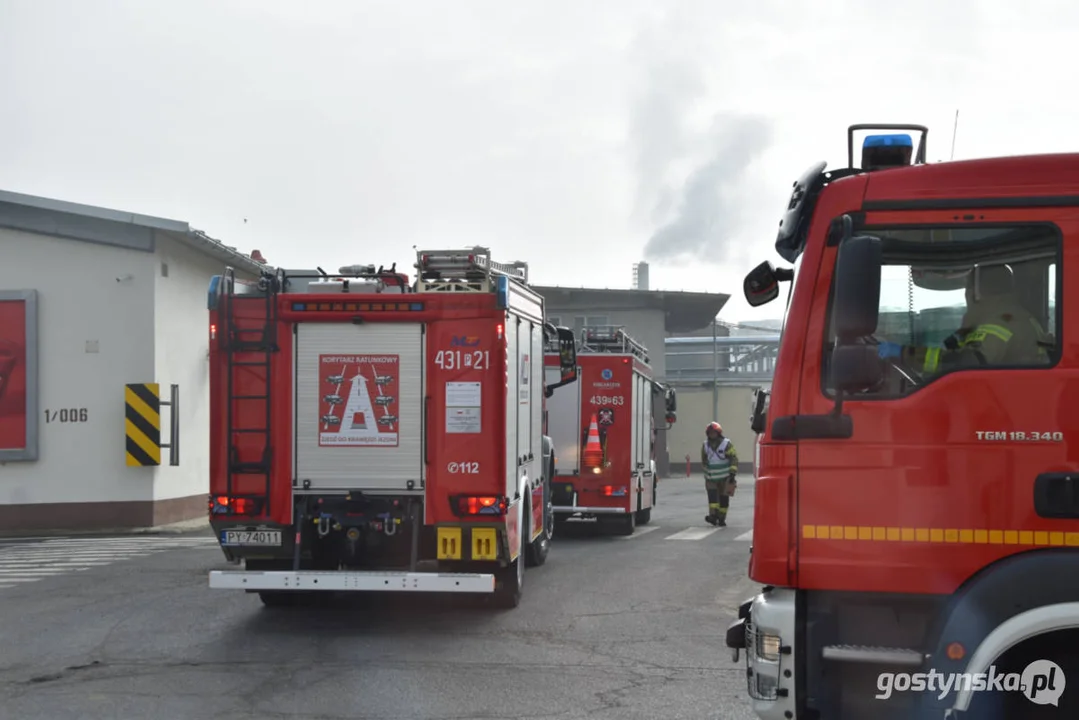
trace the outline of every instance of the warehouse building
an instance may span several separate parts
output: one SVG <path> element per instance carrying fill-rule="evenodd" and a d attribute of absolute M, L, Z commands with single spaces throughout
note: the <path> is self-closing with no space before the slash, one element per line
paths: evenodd
<path fill-rule="evenodd" d="M 208 485 L 208 335 L 206 302 L 209 280 L 227 265 L 234 267 L 238 278 L 255 278 L 264 265 L 257 251 L 248 256 L 190 227 L 187 223 L 8 192 L 0 191 L 0 352 L 0 529 L 7 531 L 112 528 L 158 525 L 205 516 Z M 179 435 L 174 448 L 161 450 L 158 466 L 131 466 L 131 453 L 145 460 L 144 453 L 127 445 L 126 397 L 131 400 L 128 384 L 159 383 L 161 401 L 169 401 L 171 386 L 176 386 L 178 403 L 160 408 L 161 442 Z"/>

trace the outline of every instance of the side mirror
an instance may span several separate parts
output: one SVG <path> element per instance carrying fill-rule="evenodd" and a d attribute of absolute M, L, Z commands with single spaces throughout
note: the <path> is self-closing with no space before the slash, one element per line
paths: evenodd
<path fill-rule="evenodd" d="M 758 388 L 754 393 L 752 413 L 750 420 L 751 429 L 757 434 L 763 433 L 766 427 L 767 409 L 767 402 L 769 393 L 762 388 Z"/>
<path fill-rule="evenodd" d="M 553 334 L 557 337 L 559 352 L 559 379 L 557 383 L 547 384 L 545 388 L 545 396 L 548 398 L 552 397 L 554 390 L 558 388 L 576 381 L 578 377 L 578 372 L 576 352 L 576 342 L 572 330 L 564 327 L 555 327 L 549 324 L 546 327 L 549 335 Z"/>
<path fill-rule="evenodd" d="M 758 265 L 746 275 L 743 284 L 743 290 L 746 301 L 752 307 L 757 307 L 769 303 L 779 295 L 779 279 L 774 268 L 770 262 L 766 261 Z"/>
<path fill-rule="evenodd" d="M 666 410 L 670 416 L 675 415 L 677 410 L 677 398 L 675 390 L 671 387 L 668 391 L 665 397 Z"/>
<path fill-rule="evenodd" d="M 557 333 L 558 337 L 560 366 L 563 383 L 571 382 L 577 378 L 577 371 L 576 341 L 572 330 L 564 327 L 557 327 Z"/>
<path fill-rule="evenodd" d="M 857 344 L 853 345 L 838 345 L 833 349 L 831 361 L 831 375 L 832 387 L 839 391 L 847 393 L 860 392 L 875 386 L 883 380 L 883 371 L 876 346 L 870 345 Z"/>
<path fill-rule="evenodd" d="M 881 239 L 871 236 L 851 237 L 851 221 L 848 215 L 843 217 L 844 237 L 839 247 L 835 268 L 832 327 L 839 346 L 875 333 L 878 325 L 881 282 L 882 258 Z"/>

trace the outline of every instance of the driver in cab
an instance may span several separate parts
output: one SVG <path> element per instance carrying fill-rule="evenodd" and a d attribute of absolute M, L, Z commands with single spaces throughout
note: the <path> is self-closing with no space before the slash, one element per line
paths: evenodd
<path fill-rule="evenodd" d="M 878 354 L 883 359 L 897 359 L 912 369 L 917 369 L 926 374 L 934 374 L 950 368 L 976 365 L 1029 365 L 1049 362 L 1047 349 L 1052 343 L 1034 316 L 1025 308 L 1015 292 L 1014 273 L 1009 265 L 984 265 L 974 267 L 968 274 L 966 282 L 966 296 L 967 310 L 963 318 L 962 327 L 945 340 L 942 347 L 919 347 L 884 341 L 878 345 Z"/>

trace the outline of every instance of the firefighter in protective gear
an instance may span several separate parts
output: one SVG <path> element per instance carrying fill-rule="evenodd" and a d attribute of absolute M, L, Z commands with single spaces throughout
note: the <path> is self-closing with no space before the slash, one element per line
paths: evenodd
<path fill-rule="evenodd" d="M 945 340 L 942 347 L 917 347 L 884 341 L 877 347 L 881 359 L 897 358 L 910 368 L 929 375 L 958 367 L 1049 364 L 1048 351 L 1054 344 L 1035 318 L 1023 305 L 1015 293 L 1014 273 L 1009 265 L 982 265 L 974 267 L 967 276 L 966 289 L 967 310 L 962 321 L 962 327 Z"/>
<path fill-rule="evenodd" d="M 706 439 L 702 446 L 701 459 L 709 505 L 709 512 L 705 519 L 709 523 L 718 527 L 725 527 L 730 498 L 735 489 L 738 460 L 735 448 L 730 439 L 723 436 L 722 428 L 718 422 L 711 422 L 706 428 Z"/>

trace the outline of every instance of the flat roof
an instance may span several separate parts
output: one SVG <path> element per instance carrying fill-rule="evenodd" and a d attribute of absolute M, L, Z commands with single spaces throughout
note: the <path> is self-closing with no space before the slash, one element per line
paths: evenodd
<path fill-rule="evenodd" d="M 670 333 L 681 333 L 692 332 L 710 325 L 730 298 L 730 294 L 656 290 L 615 289 L 532 285 L 533 289 L 545 298 L 547 304 L 558 307 L 560 302 L 567 304 L 586 304 L 599 310 L 606 309 L 610 310 L 659 309 L 665 313 L 665 330 Z"/>
<path fill-rule="evenodd" d="M 192 227 L 186 222 L 43 197 L 8 191 L 0 189 L 0 203 L 49 212 L 159 231 L 176 240 L 204 254 L 256 274 L 262 269 L 273 269 L 268 265 L 258 262 L 238 250 L 223 243 Z M 79 240 L 104 241 L 98 233 L 93 237 L 78 237 L 77 233 L 65 232 L 61 236 Z M 32 232 L 49 232 L 42 229 L 12 224 L 11 227 Z M 121 247 L 133 247 L 128 243 L 116 242 Z"/>

